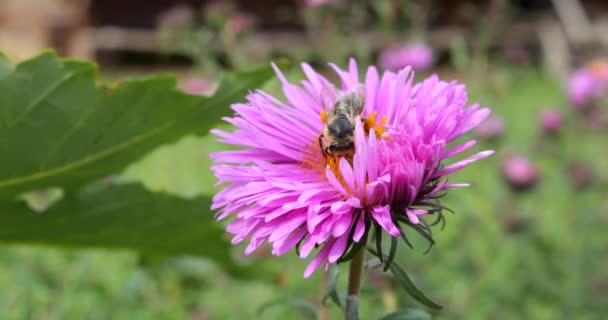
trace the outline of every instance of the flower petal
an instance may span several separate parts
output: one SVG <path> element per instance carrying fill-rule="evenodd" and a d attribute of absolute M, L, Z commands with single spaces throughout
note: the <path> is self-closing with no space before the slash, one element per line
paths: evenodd
<path fill-rule="evenodd" d="M 333 239 L 329 241 L 328 241 L 313 259 L 307 267 L 304 273 L 304 278 L 309 278 L 312 274 L 327 258 L 331 249 L 336 241 L 337 240 Z"/>
<path fill-rule="evenodd" d="M 393 222 L 390 214 L 391 210 L 390 209 L 390 204 L 385 206 L 377 206 L 372 209 L 372 216 L 377 223 L 386 231 L 390 234 L 394 236 L 399 236 L 400 232 Z"/>

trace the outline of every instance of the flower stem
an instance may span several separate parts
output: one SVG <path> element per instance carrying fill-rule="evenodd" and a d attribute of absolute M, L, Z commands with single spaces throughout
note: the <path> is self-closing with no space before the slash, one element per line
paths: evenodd
<path fill-rule="evenodd" d="M 359 320 L 359 300 L 358 296 L 361 282 L 364 261 L 365 251 L 365 246 L 362 246 L 357 254 L 350 260 L 347 294 L 345 310 L 345 320 Z"/>

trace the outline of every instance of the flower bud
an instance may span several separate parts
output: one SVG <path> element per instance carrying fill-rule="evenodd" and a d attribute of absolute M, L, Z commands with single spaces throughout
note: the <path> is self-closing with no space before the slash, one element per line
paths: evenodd
<path fill-rule="evenodd" d="M 473 129 L 473 133 L 477 136 L 481 138 L 488 139 L 493 139 L 498 138 L 502 136 L 504 131 L 504 122 L 503 118 L 499 116 L 492 115 Z"/>
<path fill-rule="evenodd" d="M 539 123 L 541 128 L 544 133 L 550 135 L 554 135 L 558 133 L 562 125 L 562 117 L 559 111 L 555 109 L 547 109 L 541 113 L 539 119 Z"/>
<path fill-rule="evenodd" d="M 536 185 L 539 178 L 537 170 L 533 163 L 526 158 L 520 155 L 513 154 L 505 157 L 502 164 L 502 172 L 505 180 L 513 190 L 522 191 L 529 189 Z"/>
<path fill-rule="evenodd" d="M 568 166 L 568 174 L 569 180 L 573 188 L 577 190 L 581 190 L 587 187 L 592 184 L 593 180 L 594 173 L 592 169 L 587 165 L 583 163 L 579 162 L 571 162 Z"/>

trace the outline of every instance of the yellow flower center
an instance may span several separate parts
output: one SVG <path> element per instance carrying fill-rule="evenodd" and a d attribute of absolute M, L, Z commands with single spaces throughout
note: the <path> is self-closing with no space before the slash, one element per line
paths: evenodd
<path fill-rule="evenodd" d="M 385 132 L 385 125 L 387 121 L 386 115 L 382 117 L 379 123 L 377 121 L 377 111 L 374 111 L 373 114 L 363 119 L 365 134 L 367 137 L 372 128 L 373 128 L 377 138 L 381 138 L 382 136 Z"/>

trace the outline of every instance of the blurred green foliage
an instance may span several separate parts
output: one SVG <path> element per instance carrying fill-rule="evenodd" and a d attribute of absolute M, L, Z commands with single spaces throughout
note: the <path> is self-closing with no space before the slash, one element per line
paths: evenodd
<path fill-rule="evenodd" d="M 608 290 L 608 201 L 606 197 L 608 173 L 605 131 L 589 130 L 577 114 L 566 106 L 562 89 L 541 71 L 499 66 L 480 76 L 462 78 L 468 84 L 471 101 L 478 101 L 506 119 L 506 133 L 500 140 L 481 142 L 475 149 L 497 148 L 497 155 L 453 176 L 451 182 L 472 182 L 472 187 L 452 191 L 441 201 L 457 213 L 447 216 L 447 227 L 435 234 L 437 244 L 427 255 L 422 254 L 426 247 L 423 239 L 414 239 L 415 251 L 401 245 L 396 259 L 422 290 L 445 307 L 433 317 L 438 319 L 601 319 L 608 310 L 605 300 Z M 272 258 L 266 248 L 260 248 L 251 259 L 260 260 L 260 271 L 281 270 L 280 276 L 272 280 L 237 280 L 227 275 L 214 264 L 200 258 L 175 258 L 152 263 L 132 252 L 84 251 L 77 252 L 43 248 L 19 247 L 0 247 L 0 317 L 4 319 L 255 319 L 259 307 L 274 299 L 288 297 L 319 305 L 324 294 L 322 271 L 305 281 L 302 276 L 306 263 L 293 254 Z M 147 187 L 185 197 L 212 195 L 215 191 L 206 153 L 219 148 L 213 137 L 193 137 L 189 136 L 170 146 L 162 147 L 128 169 L 123 177 L 133 181 L 142 181 Z M 362 319 L 375 319 L 386 313 L 410 307 L 422 308 L 398 288 L 395 280 L 377 270 L 366 275 L 362 295 Z M 503 180 L 500 171 L 501 157 L 511 150 L 529 156 L 540 170 L 540 181 L 536 188 L 524 193 L 512 192 Z M 556 106 L 566 118 L 566 125 L 558 137 L 543 137 L 537 124 L 537 115 L 547 106 Z M 573 160 L 585 162 L 595 170 L 594 183 L 586 189 L 574 189 L 568 179 L 568 163 Z M 285 306 L 264 310 L 263 319 L 306 319 L 299 311 Z M 325 308 L 331 319 L 340 318 L 341 311 L 331 303 Z M 277 93 L 277 81 L 265 87 L 272 93 Z M 341 276 L 337 289 L 344 290 L 346 277 Z M 295 70 L 289 77 L 299 79 L 301 74 Z"/>

